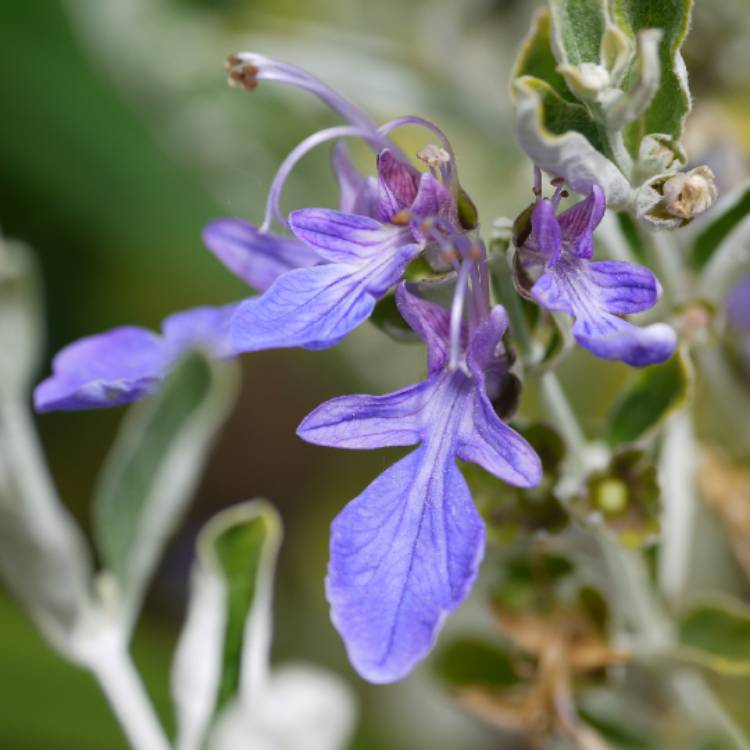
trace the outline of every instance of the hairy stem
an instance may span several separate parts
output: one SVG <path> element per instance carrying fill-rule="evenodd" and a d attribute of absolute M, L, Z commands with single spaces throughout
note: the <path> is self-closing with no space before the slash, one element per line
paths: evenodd
<path fill-rule="evenodd" d="M 660 480 L 663 504 L 663 529 L 661 553 L 659 559 L 659 584 L 666 598 L 674 605 L 678 605 L 684 596 L 689 579 L 691 556 L 695 530 L 694 526 L 697 508 L 695 467 L 697 463 L 697 454 L 691 415 L 688 410 L 684 410 L 672 417 L 666 428 L 660 467 Z"/>
<path fill-rule="evenodd" d="M 89 667 L 96 677 L 105 695 L 133 750 L 170 750 L 171 746 L 155 713 L 138 674 L 126 649 L 119 642 L 114 642 L 96 651 L 89 662 Z"/>

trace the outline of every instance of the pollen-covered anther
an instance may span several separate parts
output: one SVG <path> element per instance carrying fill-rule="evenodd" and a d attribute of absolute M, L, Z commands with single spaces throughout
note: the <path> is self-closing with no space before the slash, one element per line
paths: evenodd
<path fill-rule="evenodd" d="M 446 262 L 452 265 L 460 261 L 460 256 L 457 250 L 453 246 L 449 246 L 442 249 L 442 256 Z"/>
<path fill-rule="evenodd" d="M 228 82 L 230 86 L 238 86 L 248 91 L 254 91 L 258 84 L 257 76 L 259 71 L 257 66 L 250 64 L 245 64 L 231 69 L 229 75 Z"/>
<path fill-rule="evenodd" d="M 411 219 L 411 215 L 408 210 L 404 209 L 395 214 L 391 219 L 391 223 L 400 226 L 405 226 L 409 224 Z"/>
<path fill-rule="evenodd" d="M 228 56 L 225 62 L 225 68 L 229 70 L 238 66 L 242 64 L 243 60 L 238 54 L 234 53 Z"/>
<path fill-rule="evenodd" d="M 429 144 L 417 152 L 417 158 L 429 166 L 436 168 L 450 161 L 450 155 L 447 150 L 434 144 Z"/>
<path fill-rule="evenodd" d="M 472 244 L 468 249 L 467 254 L 467 258 L 472 261 L 478 262 L 482 260 L 482 250 L 480 246 L 476 244 Z"/>

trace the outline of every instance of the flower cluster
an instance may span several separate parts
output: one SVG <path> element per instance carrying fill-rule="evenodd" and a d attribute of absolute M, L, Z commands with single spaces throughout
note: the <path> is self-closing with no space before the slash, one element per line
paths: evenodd
<path fill-rule="evenodd" d="M 418 446 L 375 479 L 333 522 L 327 590 L 334 620 L 356 669 L 373 683 L 399 680 L 430 650 L 444 616 L 460 604 L 472 586 L 483 554 L 485 530 L 455 459 L 472 462 L 511 485 L 531 488 L 541 479 L 541 462 L 531 446 L 502 420 L 499 406 L 512 380 L 505 309 L 492 303 L 486 250 L 474 222 L 465 220 L 466 195 L 459 182 L 454 152 L 446 136 L 431 121 L 407 116 L 379 127 L 364 113 L 304 70 L 247 52 L 230 58 L 230 81 L 250 91 L 262 80 L 280 81 L 314 93 L 347 121 L 316 133 L 297 146 L 283 162 L 270 188 L 264 222 L 258 227 L 236 218 L 215 221 L 204 230 L 204 242 L 226 267 L 261 294 L 220 308 L 200 307 L 167 317 L 159 334 L 137 327 L 124 327 L 78 341 L 56 355 L 52 375 L 35 390 L 38 411 L 103 407 L 127 403 L 152 394 L 182 352 L 199 345 L 220 359 L 278 346 L 319 349 L 335 345 L 369 317 L 378 301 L 393 290 L 400 315 L 427 346 L 428 372 L 425 381 L 387 395 L 343 396 L 321 405 L 303 420 L 297 434 L 310 443 L 354 449 Z M 519 240 L 515 265 L 533 282 L 529 295 L 546 309 L 573 315 L 575 338 L 596 355 L 640 366 L 666 359 L 675 347 L 675 334 L 662 323 L 639 329 L 617 316 L 650 308 L 659 297 L 659 284 L 647 269 L 616 262 L 591 263 L 594 230 L 606 209 L 603 192 L 597 187 L 579 203 L 557 216 L 562 186 L 551 199 L 542 198 L 540 176 L 528 232 Z M 301 156 L 325 142 L 333 142 L 333 169 L 340 188 L 339 209 L 305 208 L 284 215 L 280 198 L 287 177 Z M 419 287 L 404 281 L 406 266 L 420 255 L 446 271 L 445 280 L 453 285 L 453 302 L 448 309 L 424 298 Z M 420 125 L 440 142 L 424 147 L 417 155 L 427 169 L 417 169 L 389 136 L 404 125 Z M 361 138 L 375 154 L 376 177 L 362 175 L 350 161 L 343 138 Z M 274 218 L 288 234 L 271 232 Z"/>

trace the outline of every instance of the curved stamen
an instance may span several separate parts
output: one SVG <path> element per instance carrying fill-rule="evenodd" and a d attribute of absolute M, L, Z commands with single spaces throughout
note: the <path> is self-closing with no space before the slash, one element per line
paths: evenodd
<path fill-rule="evenodd" d="M 413 125 L 425 128 L 438 137 L 450 158 L 446 165 L 440 167 L 445 182 L 449 184 L 453 187 L 457 187 L 458 183 L 457 170 L 455 157 L 455 153 L 451 144 L 445 133 L 436 125 L 427 119 L 414 115 L 401 117 L 384 124 L 377 129 L 380 135 L 388 135 L 397 129 L 406 126 Z"/>
<path fill-rule="evenodd" d="M 449 369 L 455 369 L 459 366 L 461 358 L 461 343 L 462 321 L 465 297 L 468 281 L 468 276 L 472 263 L 468 261 L 464 260 L 461 264 L 458 275 L 451 309 L 450 324 L 450 350 Z"/>
<path fill-rule="evenodd" d="M 337 126 L 316 132 L 304 140 L 293 149 L 281 164 L 274 178 L 269 191 L 263 223 L 260 228 L 261 232 L 268 232 L 274 217 L 282 227 L 288 225 L 281 211 L 280 200 L 284 185 L 292 170 L 303 156 L 322 143 L 344 137 L 357 137 L 365 139 L 376 151 L 380 144 L 376 148 L 375 144 L 380 140 L 378 134 L 355 126 Z M 387 138 L 382 138 L 382 144 L 389 145 Z"/>
<path fill-rule="evenodd" d="M 306 90 L 315 95 L 328 106 L 354 125 L 374 133 L 377 129 L 375 122 L 364 112 L 322 81 L 311 74 L 291 64 L 283 63 L 253 52 L 240 52 L 228 57 L 228 64 L 232 69 L 242 65 L 248 65 L 255 69 L 253 76 L 255 80 L 270 80 L 288 84 Z"/>

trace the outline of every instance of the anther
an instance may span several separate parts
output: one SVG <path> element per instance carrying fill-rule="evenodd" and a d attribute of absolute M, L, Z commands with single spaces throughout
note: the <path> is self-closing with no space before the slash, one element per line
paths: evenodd
<path fill-rule="evenodd" d="M 447 247 L 442 250 L 443 257 L 446 262 L 452 265 L 456 264 L 460 259 L 459 254 L 455 248 L 451 246 L 452 247 Z"/>
<path fill-rule="evenodd" d="M 418 158 L 429 166 L 436 168 L 450 161 L 450 155 L 447 150 L 434 144 L 429 144 L 417 152 L 417 158 Z"/>
<path fill-rule="evenodd" d="M 234 53 L 228 56 L 225 62 L 225 66 L 228 70 L 238 66 L 242 64 L 242 58 L 238 54 Z"/>
<path fill-rule="evenodd" d="M 257 88 L 258 82 L 257 75 L 259 72 L 259 68 L 251 64 L 246 64 L 239 67 L 231 69 L 229 75 L 228 82 L 230 86 L 238 86 L 248 91 L 252 91 Z"/>
<path fill-rule="evenodd" d="M 411 215 L 408 210 L 404 209 L 395 214 L 391 219 L 391 223 L 400 226 L 404 226 L 409 224 L 411 219 Z"/>
<path fill-rule="evenodd" d="M 565 181 L 563 177 L 558 176 L 551 179 L 550 182 L 551 185 L 556 188 L 564 184 Z"/>
<path fill-rule="evenodd" d="M 482 251 L 480 247 L 476 244 L 472 244 L 468 249 L 467 254 L 468 259 L 477 262 L 481 261 L 482 257 Z"/>

